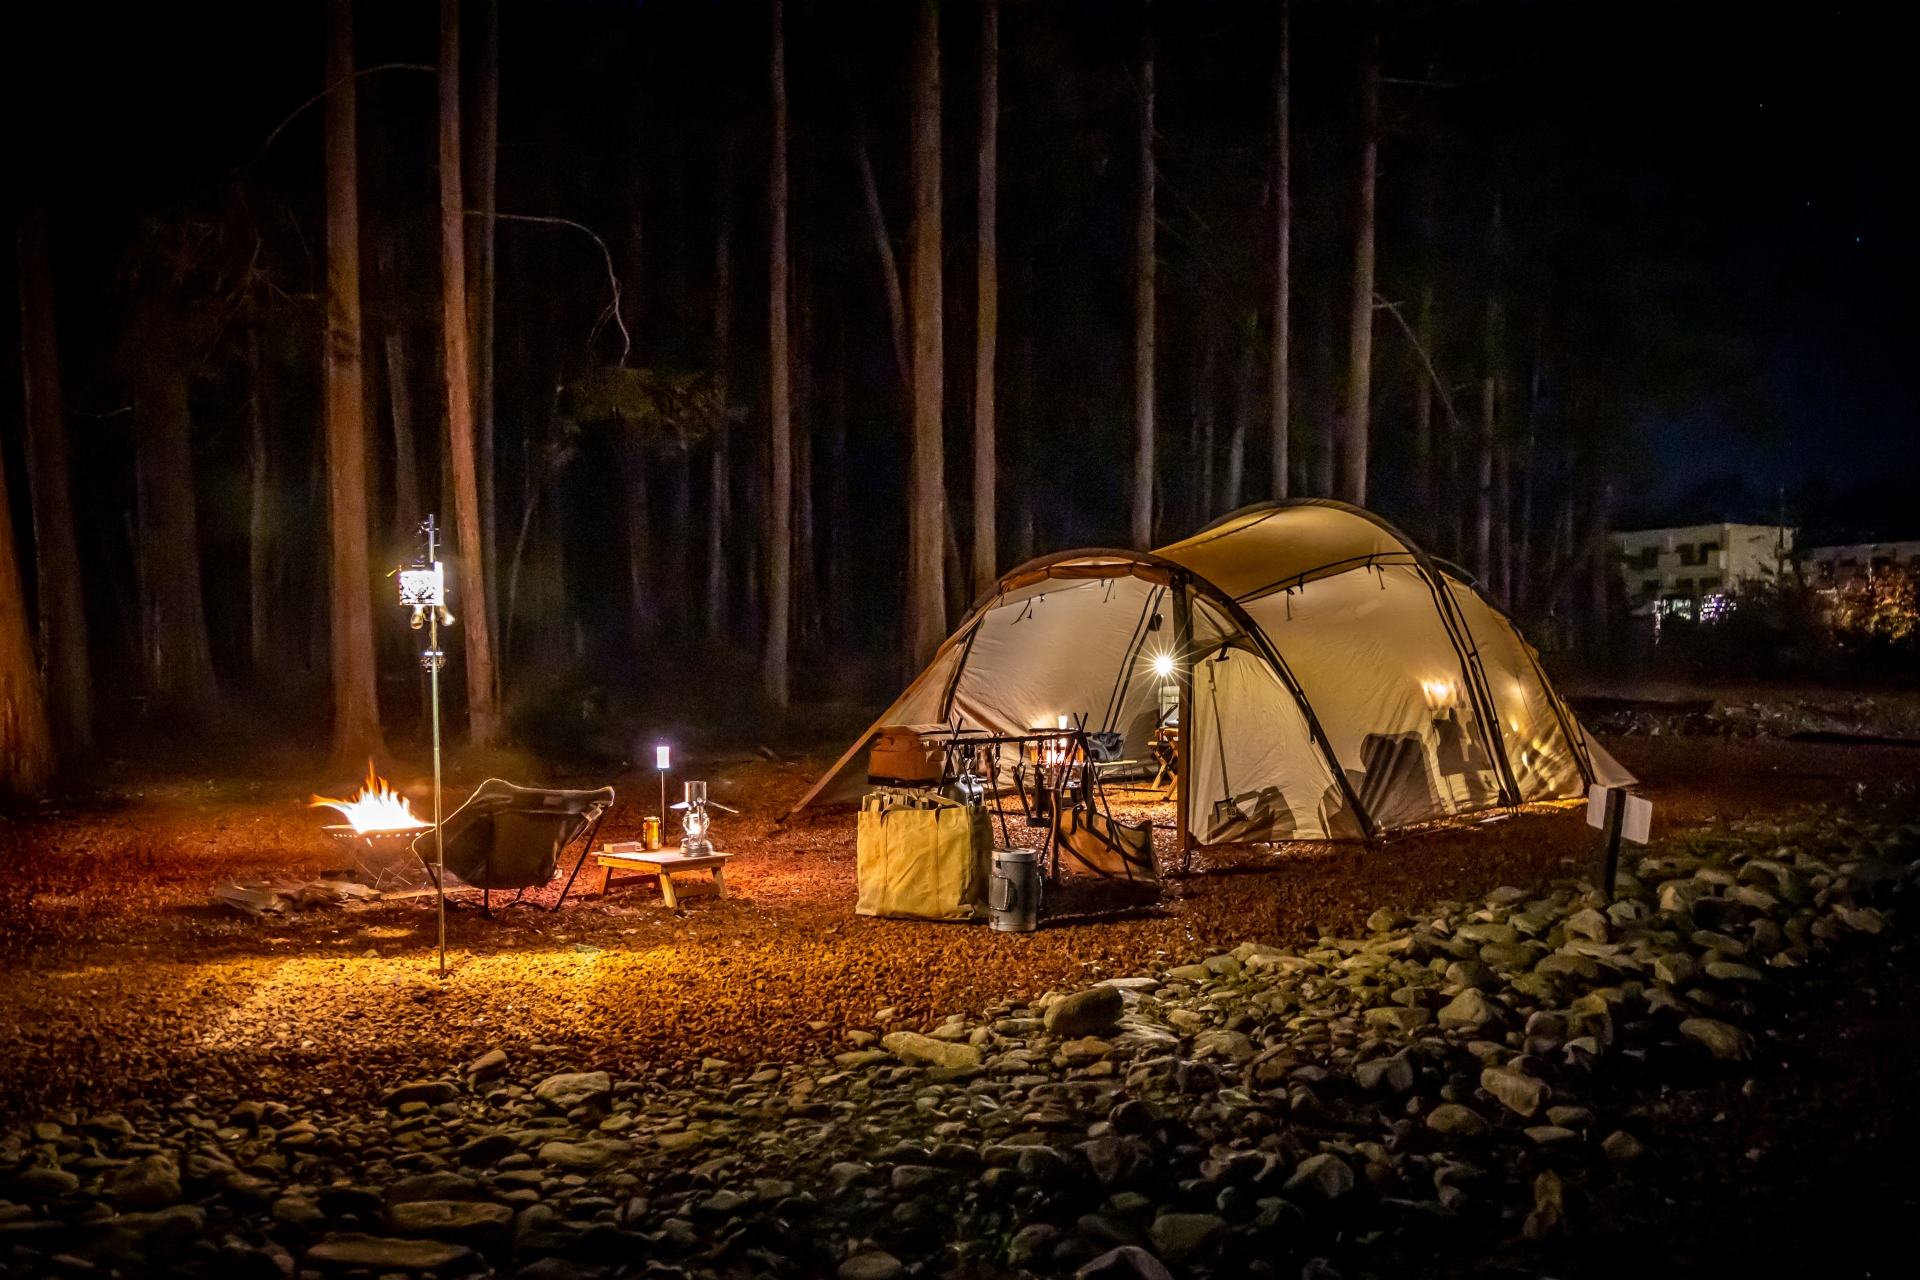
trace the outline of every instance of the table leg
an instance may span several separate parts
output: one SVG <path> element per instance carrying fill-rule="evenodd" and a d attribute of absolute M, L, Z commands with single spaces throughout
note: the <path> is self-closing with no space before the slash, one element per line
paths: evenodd
<path fill-rule="evenodd" d="M 609 886 L 612 870 L 610 866 L 605 864 L 599 864 L 590 878 L 589 884 L 583 889 L 583 896 L 596 894 L 602 896 L 606 894 Z"/>
<path fill-rule="evenodd" d="M 723 867 L 717 865 L 713 868 L 712 875 L 713 881 L 716 887 L 717 897 L 724 900 L 727 896 Z"/>
<path fill-rule="evenodd" d="M 669 873 L 663 869 L 659 873 L 658 877 L 665 905 L 671 909 L 677 909 L 677 899 L 672 879 Z"/>

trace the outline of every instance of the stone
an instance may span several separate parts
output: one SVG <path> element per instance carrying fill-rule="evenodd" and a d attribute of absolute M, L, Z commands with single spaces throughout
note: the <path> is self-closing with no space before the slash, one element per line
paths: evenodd
<path fill-rule="evenodd" d="M 835 1064 L 844 1070 L 856 1070 L 888 1061 L 893 1055 L 883 1049 L 869 1049 L 838 1054 L 834 1058 Z"/>
<path fill-rule="evenodd" d="M 1714 1019 L 1696 1017 L 1683 1020 L 1678 1027 L 1681 1034 L 1701 1045 L 1718 1058 L 1725 1060 L 1742 1060 L 1750 1054 L 1751 1038 L 1746 1032 L 1730 1024 Z"/>
<path fill-rule="evenodd" d="M 1174 1280 L 1163 1263 L 1146 1250 L 1136 1245 L 1122 1245 L 1089 1261 L 1075 1273 L 1075 1280 Z"/>
<path fill-rule="evenodd" d="M 144 1242 L 149 1250 L 167 1251 L 187 1244 L 206 1227 L 207 1211 L 198 1205 L 182 1204 L 154 1212 L 122 1214 L 110 1220 L 111 1226 L 130 1232 Z"/>
<path fill-rule="evenodd" d="M 1578 1130 L 1589 1128 L 1595 1123 L 1595 1117 L 1592 1111 L 1585 1107 L 1566 1105 L 1548 1107 L 1547 1117 L 1550 1124 L 1566 1128 Z"/>
<path fill-rule="evenodd" d="M 1480 1086 L 1509 1109 L 1524 1117 L 1531 1117 L 1537 1114 L 1550 1092 L 1548 1086 L 1541 1081 L 1515 1071 L 1491 1067 L 1483 1070 L 1480 1079 Z"/>
<path fill-rule="evenodd" d="M 1073 1039 L 1101 1035 L 1116 1025 L 1124 1012 L 1125 1000 L 1119 989 L 1101 986 L 1075 992 L 1056 1000 L 1045 1012 L 1044 1025 L 1046 1032 L 1064 1039 Z"/>
<path fill-rule="evenodd" d="M 1538 1145 L 1547 1146 L 1577 1139 L 1578 1135 L 1575 1131 L 1559 1126 L 1545 1125 L 1528 1127 L 1524 1131 L 1527 1137 Z"/>
<path fill-rule="evenodd" d="M 1698 969 L 1692 955 L 1682 952 L 1655 958 L 1652 971 L 1656 980 L 1674 987 L 1683 987 L 1691 983 L 1697 975 Z"/>
<path fill-rule="evenodd" d="M 78 1189 L 79 1179 L 71 1172 L 42 1166 L 28 1166 L 0 1184 L 0 1191 L 10 1198 L 22 1201 L 46 1200 L 72 1194 Z"/>
<path fill-rule="evenodd" d="M 1605 942 L 1609 934 L 1609 920 L 1599 911 L 1590 907 L 1578 912 L 1566 919 L 1563 926 L 1568 935 L 1585 938 L 1598 942 Z"/>
<path fill-rule="evenodd" d="M 1085 1157 L 1096 1178 L 1103 1188 L 1112 1188 L 1130 1181 L 1134 1176 L 1151 1165 L 1151 1159 L 1134 1140 L 1113 1133 L 1081 1144 L 1077 1148 Z"/>
<path fill-rule="evenodd" d="M 1149 1236 L 1160 1258 L 1177 1266 L 1189 1259 L 1200 1255 L 1225 1237 L 1231 1229 L 1225 1219 L 1216 1215 L 1174 1212 L 1161 1214 L 1151 1225 Z"/>
<path fill-rule="evenodd" d="M 1432 1019 L 1432 1013 L 1424 1008 L 1392 1006 L 1368 1009 L 1365 1014 L 1365 1021 L 1370 1029 L 1408 1035 L 1427 1025 Z"/>
<path fill-rule="evenodd" d="M 534 1090 L 534 1096 L 554 1109 L 564 1112 L 586 1103 L 603 1101 L 611 1097 L 612 1083 L 610 1075 L 604 1071 L 553 1075 L 540 1083 Z"/>
<path fill-rule="evenodd" d="M 1051 1224 L 1041 1223 L 1031 1223 L 1015 1233 L 1009 1243 L 1008 1254 L 1009 1263 L 1016 1268 L 1023 1267 L 1047 1254 L 1060 1235 L 1059 1229 Z"/>
<path fill-rule="evenodd" d="M 1203 963 L 1173 967 L 1167 971 L 1167 978 L 1174 981 L 1187 982 L 1206 982 L 1214 976 Z"/>
<path fill-rule="evenodd" d="M 1749 965 L 1725 961 L 1710 961 L 1703 967 L 1708 976 L 1720 981 L 1760 981 L 1763 977 L 1761 971 Z"/>
<path fill-rule="evenodd" d="M 409 1202 L 435 1200 L 462 1200 L 479 1198 L 482 1193 L 481 1185 L 469 1177 L 449 1172 L 433 1172 L 400 1178 L 385 1189 L 384 1200 L 388 1206 Z"/>
<path fill-rule="evenodd" d="M 395 1231 L 411 1235 L 431 1235 L 445 1238 L 464 1239 L 493 1234 L 504 1234 L 512 1220 L 513 1212 L 508 1206 L 489 1202 L 441 1200 L 426 1200 L 393 1205 L 388 1212 L 389 1223 Z"/>
<path fill-rule="evenodd" d="M 1352 1169 L 1334 1153 L 1322 1153 L 1303 1160 L 1281 1190 L 1289 1199 L 1314 1198 L 1331 1201 L 1339 1198 L 1354 1189 L 1355 1181 Z"/>
<path fill-rule="evenodd" d="M 491 1164 L 513 1153 L 518 1146 L 510 1134 L 495 1133 L 480 1136 L 456 1148 L 453 1153 L 455 1158 L 464 1164 L 475 1165 Z"/>
<path fill-rule="evenodd" d="M 1214 1057 L 1224 1058 L 1235 1063 L 1243 1063 L 1252 1059 L 1257 1052 L 1249 1038 L 1241 1032 L 1217 1028 L 1203 1031 L 1194 1036 L 1193 1056 L 1196 1060 Z"/>
<path fill-rule="evenodd" d="M 86 1134 L 110 1142 L 125 1140 L 133 1136 L 133 1126 L 124 1116 L 117 1113 L 108 1112 L 94 1115 L 85 1120 L 80 1127 Z"/>
<path fill-rule="evenodd" d="M 571 1171 L 591 1172 L 603 1169 L 632 1153 L 632 1144 L 623 1141 L 610 1139 L 597 1139 L 579 1143 L 559 1141 L 548 1142 L 539 1148 L 538 1156 L 543 1161 Z"/>
<path fill-rule="evenodd" d="M 442 1272 L 458 1264 L 468 1264 L 474 1255 L 466 1246 L 431 1240 L 382 1238 L 364 1234 L 353 1233 L 341 1235 L 313 1246 L 306 1251 L 302 1261 L 314 1267 L 364 1268 L 376 1273 L 433 1271 Z"/>
<path fill-rule="evenodd" d="M 1539 1241 L 1563 1226 L 1565 1217 L 1564 1186 L 1557 1172 L 1549 1170 L 1537 1175 L 1534 1184 L 1534 1205 L 1524 1224 L 1523 1231 L 1528 1240 Z"/>
<path fill-rule="evenodd" d="M 1364 1090 L 1401 1095 L 1411 1090 L 1415 1082 L 1415 1073 L 1412 1064 L 1403 1053 L 1376 1059 L 1359 1064 L 1354 1071 L 1355 1080 Z"/>
<path fill-rule="evenodd" d="M 1425 1121 L 1429 1129 L 1446 1136 L 1467 1138 L 1483 1136 L 1490 1130 L 1484 1118 L 1471 1108 L 1459 1103 L 1443 1103 L 1427 1114 Z"/>
<path fill-rule="evenodd" d="M 313 1200 L 305 1196 L 285 1196 L 273 1200 L 269 1212 L 275 1222 L 317 1234 L 325 1230 L 328 1221 L 326 1215 Z"/>
<path fill-rule="evenodd" d="M 109 1186 L 110 1195 L 122 1205 L 138 1209 L 158 1209 L 177 1203 L 182 1197 L 179 1169 L 172 1159 L 156 1154 L 142 1157 L 119 1171 L 113 1177 Z"/>
<path fill-rule="evenodd" d="M 723 1189 L 701 1201 L 697 1206 L 698 1211 L 705 1215 L 722 1218 L 736 1214 L 750 1203 L 749 1198 L 733 1191 Z"/>
<path fill-rule="evenodd" d="M 980 1066 L 982 1059 L 980 1050 L 968 1044 L 945 1041 L 912 1032 L 901 1031 L 889 1034 L 881 1041 L 887 1052 L 909 1063 L 922 1063 L 930 1066 L 954 1069 L 970 1068 Z"/>
<path fill-rule="evenodd" d="M 1470 988 L 1457 996 L 1438 1012 L 1438 1025 L 1443 1030 L 1478 1029 L 1494 1021 L 1496 1016 L 1491 1003 L 1481 991 Z"/>
<path fill-rule="evenodd" d="M 836 1272 L 837 1280 L 893 1280 L 905 1274 L 905 1265 L 892 1255 L 881 1251 L 873 1251 L 856 1254 L 842 1262 Z"/>
<path fill-rule="evenodd" d="M 1608 1136 L 1601 1144 L 1602 1151 L 1609 1159 L 1617 1163 L 1630 1163 L 1645 1154 L 1646 1148 L 1635 1136 L 1624 1130 L 1618 1130 Z"/>
<path fill-rule="evenodd" d="M 1497 986 L 1497 979 L 1490 967 L 1478 959 L 1457 961 L 1448 966 L 1444 978 L 1446 984 L 1450 987 L 1461 987 L 1490 990 Z"/>
<path fill-rule="evenodd" d="M 495 1048 L 481 1055 L 468 1065 L 466 1073 L 472 1083 L 477 1083 L 491 1080 L 505 1074 L 509 1064 L 508 1056 L 503 1049 Z"/>
<path fill-rule="evenodd" d="M 889 1181 L 892 1190 L 907 1195 L 916 1195 L 943 1186 L 950 1178 L 948 1171 L 929 1165 L 903 1164 L 892 1168 Z"/>
<path fill-rule="evenodd" d="M 382 1098 L 382 1106 L 390 1110 L 396 1110 L 406 1103 L 417 1102 L 431 1106 L 454 1100 L 460 1095 L 457 1086 L 447 1081 L 427 1080 L 418 1080 L 404 1083 L 387 1092 Z"/>

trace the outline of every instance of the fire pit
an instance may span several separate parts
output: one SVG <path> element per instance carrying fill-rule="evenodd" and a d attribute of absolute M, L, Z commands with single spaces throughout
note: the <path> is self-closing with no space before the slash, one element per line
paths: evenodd
<path fill-rule="evenodd" d="M 326 834 L 339 843 L 353 863 L 353 877 L 388 896 L 430 892 L 433 886 L 431 869 L 411 850 L 414 837 L 433 826 L 412 814 L 407 799 L 392 790 L 386 781 L 377 777 L 370 761 L 367 782 L 353 800 L 332 800 L 315 795 L 311 806 L 336 808 L 349 821 L 322 827 Z"/>

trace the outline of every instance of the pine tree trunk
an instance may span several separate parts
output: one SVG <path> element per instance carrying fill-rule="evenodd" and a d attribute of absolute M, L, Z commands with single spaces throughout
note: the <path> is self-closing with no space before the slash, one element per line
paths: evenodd
<path fill-rule="evenodd" d="M 136 505 L 143 646 L 150 708 L 164 718 L 201 719 L 218 709 L 219 697 L 208 645 L 198 552 L 188 381 L 184 353 L 171 350 L 171 334 L 154 332 L 134 373 L 134 407 L 139 428 L 135 450 Z"/>
<path fill-rule="evenodd" d="M 77 546 L 58 348 L 57 309 L 46 207 L 37 186 L 21 213 L 18 234 L 22 380 L 25 392 L 25 446 L 37 570 L 40 655 L 45 678 L 45 710 L 61 760 L 70 764 L 84 760 L 94 749 L 88 639 L 83 590 L 84 579 Z M 0 568 L 0 592 L 18 591 L 19 574 L 10 548 Z"/>
<path fill-rule="evenodd" d="M 474 354 L 475 421 L 483 569 L 490 636 L 499 634 L 496 479 L 495 347 L 497 271 L 496 227 L 497 223 L 499 74 L 499 0 L 481 0 L 482 43 L 474 150 L 474 186 L 480 217 L 475 220 L 472 254 L 471 334 Z"/>
<path fill-rule="evenodd" d="M 423 517 L 419 476 L 418 448 L 412 410 L 410 361 L 406 351 L 403 330 L 390 322 L 384 337 L 390 406 L 395 446 L 395 472 L 394 542 L 403 553 L 417 541 Z"/>
<path fill-rule="evenodd" d="M 40 793 L 54 772 L 55 757 L 15 544 L 10 500 L 6 490 L 4 469 L 0 466 L 0 785 L 16 798 Z"/>
<path fill-rule="evenodd" d="M 628 567 L 635 643 L 643 648 L 654 635 L 661 615 L 651 571 L 653 556 L 648 458 L 645 448 L 630 429 L 622 432 L 618 446 L 625 501 L 624 519 L 628 545 Z"/>
<path fill-rule="evenodd" d="M 1142 63 L 1138 133 L 1139 179 L 1135 248 L 1135 401 L 1136 430 L 1131 522 L 1132 546 L 1143 551 L 1151 548 L 1153 539 L 1155 463 L 1155 349 L 1156 303 L 1155 291 L 1156 175 L 1153 145 L 1155 93 L 1153 57 L 1149 54 Z"/>
<path fill-rule="evenodd" d="M 1495 576 L 1491 587 L 1500 606 L 1510 610 L 1512 599 L 1513 561 L 1511 471 L 1511 449 L 1507 441 L 1499 440 L 1495 448 L 1495 494 L 1494 498 Z"/>
<path fill-rule="evenodd" d="M 715 394 L 720 416 L 714 427 L 714 443 L 709 481 L 708 548 L 706 615 L 708 634 L 718 637 L 726 626 L 729 566 L 728 543 L 731 533 L 731 423 L 728 397 L 730 356 L 732 191 L 730 149 L 723 141 L 717 164 L 717 189 L 718 223 L 715 246 L 715 282 L 713 355 Z"/>
<path fill-rule="evenodd" d="M 1362 77 L 1362 148 L 1356 214 L 1356 240 L 1350 324 L 1350 362 L 1343 446 L 1338 456 L 1339 498 L 1358 506 L 1367 505 L 1371 400 L 1371 370 L 1380 85 L 1378 29 L 1368 32 Z"/>
<path fill-rule="evenodd" d="M 372 612 L 366 437 L 362 355 L 354 54 L 351 0 L 330 0 L 328 7 L 327 79 L 334 87 L 325 104 L 327 301 L 324 369 L 330 540 L 331 668 L 334 697 L 333 766 L 340 770 L 384 753 L 378 706 Z"/>
<path fill-rule="evenodd" d="M 997 187 L 999 0 L 985 0 L 982 6 L 980 120 L 978 163 L 976 357 L 975 371 L 973 485 L 973 588 L 976 595 L 985 592 L 997 579 L 996 359 L 998 328 Z"/>
<path fill-rule="evenodd" d="M 773 707 L 784 710 L 790 703 L 789 649 L 791 628 L 793 527 L 793 456 L 788 302 L 789 268 L 787 235 L 788 197 L 788 153 L 783 0 L 772 0 L 771 88 L 773 117 L 769 195 L 770 225 L 769 289 L 770 501 L 768 587 L 768 617 L 763 666 L 763 695 Z"/>
<path fill-rule="evenodd" d="M 911 400 L 913 393 L 912 361 L 905 300 L 894 249 L 886 224 L 868 148 L 864 139 L 858 139 L 855 145 L 856 159 L 863 185 L 864 203 L 883 278 L 883 291 L 888 310 L 893 351 L 902 386 Z"/>
<path fill-rule="evenodd" d="M 455 568 L 460 602 L 453 607 L 465 631 L 466 674 L 470 739 L 475 748 L 497 745 L 501 734 L 485 582 L 467 322 L 460 112 L 460 0 L 440 0 L 439 139 L 444 355 L 449 441 L 458 554 Z"/>
<path fill-rule="evenodd" d="M 1475 524 L 1475 575 L 1492 590 L 1495 564 L 1493 555 L 1494 481 L 1498 404 L 1498 370 L 1503 339 L 1500 288 L 1502 217 L 1500 197 L 1496 196 L 1493 208 L 1490 236 L 1491 281 L 1487 301 L 1484 337 L 1484 369 L 1481 392 L 1480 434 L 1478 445 Z"/>
<path fill-rule="evenodd" d="M 1203 333 L 1193 390 L 1194 464 L 1198 468 L 1190 524 L 1195 529 L 1203 527 L 1213 518 L 1214 502 L 1217 403 L 1218 395 L 1219 322 L 1216 315 L 1210 311 L 1202 322 Z"/>
<path fill-rule="evenodd" d="M 1279 53 L 1276 80 L 1276 262 L 1271 367 L 1271 492 L 1276 501 L 1289 498 L 1290 333 L 1291 237 L 1292 209 L 1291 176 L 1291 77 L 1291 0 L 1281 0 Z"/>
<path fill-rule="evenodd" d="M 274 668 L 271 627 L 273 528 L 271 469 L 264 410 L 259 329 L 249 331 L 248 347 L 250 380 L 248 410 L 249 422 L 249 662 L 256 678 L 269 678 Z"/>
<path fill-rule="evenodd" d="M 913 434 L 909 522 L 908 645 L 911 665 L 917 670 L 930 662 L 946 635 L 945 535 L 949 526 L 945 501 L 943 419 L 942 171 L 939 10 L 933 0 L 918 0 L 913 56 L 911 166 L 913 193 L 911 292 Z"/>
<path fill-rule="evenodd" d="M 1243 503 L 1246 443 L 1255 410 L 1257 358 L 1255 348 L 1256 338 L 1249 333 L 1246 343 L 1242 344 L 1235 379 L 1235 399 L 1233 424 L 1229 447 L 1222 510 L 1228 512 L 1238 509 Z"/>

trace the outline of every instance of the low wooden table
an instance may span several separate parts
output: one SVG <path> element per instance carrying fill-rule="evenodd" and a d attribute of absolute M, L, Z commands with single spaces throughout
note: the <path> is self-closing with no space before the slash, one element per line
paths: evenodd
<path fill-rule="evenodd" d="M 670 908 L 677 908 L 678 901 L 672 878 L 675 873 L 709 870 L 719 898 L 725 899 L 724 863 L 733 855 L 717 851 L 708 855 L 687 857 L 674 850 L 644 851 L 615 851 L 603 848 L 591 854 L 597 866 L 598 883 L 588 887 L 586 892 L 604 894 L 615 871 L 657 875 L 665 904 Z"/>

